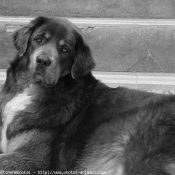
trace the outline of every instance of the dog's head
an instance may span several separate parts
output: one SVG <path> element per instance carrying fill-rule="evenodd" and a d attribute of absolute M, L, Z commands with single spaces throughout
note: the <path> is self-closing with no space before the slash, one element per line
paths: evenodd
<path fill-rule="evenodd" d="M 57 84 L 58 80 L 65 75 L 70 73 L 73 79 L 77 79 L 90 72 L 94 68 L 95 64 L 92 57 L 90 49 L 84 37 L 81 33 L 78 28 L 68 21 L 64 19 L 55 19 L 43 17 L 39 17 L 30 22 L 30 24 L 22 28 L 15 32 L 14 37 L 14 44 L 18 51 L 18 60 L 23 61 L 25 58 L 25 62 L 35 82 L 42 82 L 43 85 L 47 87 L 51 87 Z"/>

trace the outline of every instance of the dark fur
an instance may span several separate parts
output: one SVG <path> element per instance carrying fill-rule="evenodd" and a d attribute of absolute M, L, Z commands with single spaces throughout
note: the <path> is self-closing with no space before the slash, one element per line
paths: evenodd
<path fill-rule="evenodd" d="M 15 45 L 18 50 L 18 54 L 7 71 L 7 79 L 2 91 L 2 107 L 18 93 L 22 91 L 31 84 L 35 86 L 29 91 L 36 96 L 36 97 L 30 106 L 18 114 L 15 119 L 8 128 L 7 133 L 9 140 L 27 131 L 29 132 L 38 131 L 38 136 L 32 135 L 30 142 L 23 147 L 8 155 L 4 154 L 0 154 L 0 169 L 12 170 L 21 168 L 23 170 L 30 169 L 34 171 L 42 169 L 63 171 L 67 170 L 88 171 L 96 172 L 105 171 L 109 174 L 126 175 L 162 175 L 175 174 L 175 96 L 161 95 L 133 90 L 121 87 L 115 88 L 108 87 L 94 78 L 91 72 L 94 65 L 90 49 L 82 35 L 75 26 L 63 20 L 54 20 L 49 18 L 39 17 L 25 27 L 16 32 L 14 36 Z M 60 61 L 58 64 L 62 67 L 67 64 L 66 68 L 60 73 L 55 85 L 51 87 L 46 87 L 42 82 L 35 82 L 31 75 L 29 68 L 30 60 L 29 58 L 33 51 L 31 47 L 31 37 L 39 27 L 48 23 L 52 36 L 59 31 L 60 35 L 55 38 L 54 42 L 65 37 L 71 39 L 74 44 L 68 58 L 70 64 L 66 63 L 61 63 L 62 56 L 59 57 Z M 44 137 L 36 144 L 40 135 L 49 135 L 45 141 Z M 42 163 L 41 159 L 47 157 L 47 161 Z M 38 156 L 31 156 L 36 154 L 39 152 Z M 32 149 L 29 148 L 32 142 Z M 44 146 L 38 149 L 39 145 Z M 46 155 L 45 150 L 49 150 Z"/>

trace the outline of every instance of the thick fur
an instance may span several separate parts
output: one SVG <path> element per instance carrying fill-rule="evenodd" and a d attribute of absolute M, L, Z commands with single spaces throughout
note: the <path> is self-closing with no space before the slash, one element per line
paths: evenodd
<path fill-rule="evenodd" d="M 116 88 L 111 88 L 96 80 L 91 73 L 94 63 L 89 46 L 79 30 L 73 25 L 65 20 L 40 17 L 33 21 L 27 26 L 17 31 L 14 36 L 14 42 L 18 52 L 17 56 L 11 64 L 7 72 L 7 79 L 1 93 L 1 144 L 2 154 L 0 154 L 0 170 L 31 170 L 31 172 L 41 170 L 74 171 L 74 174 L 81 172 L 90 174 L 105 173 L 109 175 L 175 175 L 175 95 L 162 95 L 138 91 L 120 87 Z M 44 39 L 41 43 L 41 37 L 35 41 L 37 35 L 42 32 Z M 63 49 L 60 47 L 67 47 Z"/>
<path fill-rule="evenodd" d="M 78 109 L 82 107 L 83 91 L 79 93 L 79 89 L 83 89 L 83 85 L 74 80 L 87 74 L 94 66 L 93 59 L 92 61 L 90 50 L 77 28 L 67 21 L 59 19 L 51 19 L 43 17 L 39 17 L 23 28 L 17 31 L 14 35 L 14 43 L 18 51 L 16 58 L 11 62 L 10 67 L 7 71 L 7 78 L 5 83 L 1 92 L 1 139 L 0 170 L 9 171 L 31 171 L 31 173 L 36 174 L 38 170 L 48 170 L 51 165 L 51 160 L 53 141 L 61 127 L 67 123 Z M 37 59 L 51 59 L 51 66 L 40 65 L 42 64 L 37 65 Z M 43 43 L 37 43 L 34 38 L 43 36 Z M 87 50 L 88 54 L 82 65 L 83 57 Z M 64 52 L 61 47 L 67 46 L 68 51 Z"/>

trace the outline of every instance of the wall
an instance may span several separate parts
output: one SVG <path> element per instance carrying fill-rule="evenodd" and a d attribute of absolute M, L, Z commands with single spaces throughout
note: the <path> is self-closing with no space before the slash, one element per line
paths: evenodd
<path fill-rule="evenodd" d="M 28 16 L 49 15 L 53 16 L 72 17 L 93 17 L 122 18 L 165 18 L 163 19 L 171 18 L 175 18 L 175 0 L 0 0 L 0 15 L 4 15 L 9 16 L 9 15 L 16 16 Z"/>
<path fill-rule="evenodd" d="M 97 63 L 96 70 L 101 71 L 128 72 L 152 72 L 175 73 L 175 20 L 172 20 L 172 24 L 159 26 L 155 25 L 117 25 L 113 26 L 105 25 L 97 26 L 99 25 L 82 25 L 81 27 L 88 39 L 96 62 Z M 175 18 L 175 0 L 97 0 L 0 0 L 0 16 L 12 15 L 13 16 L 35 16 L 42 15 L 77 17 L 100 17 L 119 18 L 124 21 L 126 17 L 129 20 L 133 18 L 145 18 L 152 19 L 150 18 L 168 19 Z M 2 25 L 0 21 L 0 69 L 8 68 L 8 63 L 15 55 L 16 51 L 13 46 L 11 33 L 6 32 L 5 28 L 8 24 L 8 22 Z"/>

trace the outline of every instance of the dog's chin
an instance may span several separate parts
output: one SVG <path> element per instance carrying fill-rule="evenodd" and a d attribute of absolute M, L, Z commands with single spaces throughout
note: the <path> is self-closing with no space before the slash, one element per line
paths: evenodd
<path fill-rule="evenodd" d="M 42 85 L 46 87 L 47 88 L 51 88 L 55 86 L 57 84 L 54 82 L 50 84 L 48 84 L 44 82 L 42 82 Z"/>
<path fill-rule="evenodd" d="M 51 83 L 46 83 L 46 81 L 42 80 L 38 81 L 34 81 L 38 84 L 42 84 L 42 85 L 47 88 L 51 88 L 55 86 L 57 84 L 55 82 Z"/>
<path fill-rule="evenodd" d="M 47 78 L 42 76 L 43 75 L 37 74 L 36 73 L 33 77 L 34 82 L 37 84 L 41 84 L 45 87 L 47 88 L 51 88 L 55 86 L 57 82 L 57 81 L 54 80 L 48 77 Z"/>

